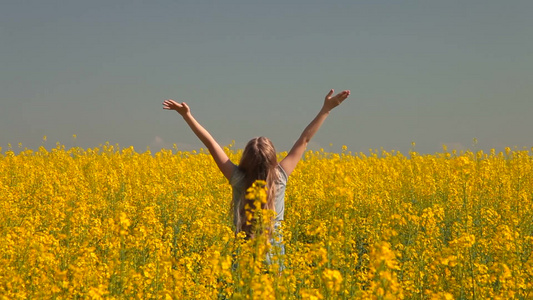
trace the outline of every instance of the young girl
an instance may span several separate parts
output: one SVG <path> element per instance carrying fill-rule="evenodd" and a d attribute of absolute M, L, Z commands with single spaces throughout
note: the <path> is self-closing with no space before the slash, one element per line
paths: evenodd
<path fill-rule="evenodd" d="M 204 127 L 200 125 L 192 115 L 189 107 L 185 102 L 181 103 L 169 99 L 163 102 L 164 109 L 177 111 L 184 119 L 192 130 L 207 148 L 214 159 L 219 169 L 228 180 L 232 187 L 233 193 L 232 204 L 235 229 L 236 233 L 244 231 L 248 238 L 253 238 L 252 224 L 246 222 L 245 207 L 248 201 L 245 197 L 247 189 L 257 180 L 262 180 L 266 182 L 267 190 L 267 202 L 264 208 L 275 211 L 275 217 L 273 221 L 274 230 L 279 229 L 280 223 L 284 218 L 285 198 L 285 189 L 288 178 L 301 158 L 310 140 L 319 129 L 331 110 L 342 103 L 350 94 L 349 90 L 342 91 L 333 97 L 333 88 L 326 96 L 321 109 L 318 114 L 305 129 L 285 158 L 278 163 L 275 148 L 269 139 L 265 137 L 257 137 L 248 142 L 243 152 L 239 165 L 232 163 L 221 147 Z M 284 248 L 280 241 L 271 240 L 272 243 L 281 247 L 280 253 L 284 253 Z"/>

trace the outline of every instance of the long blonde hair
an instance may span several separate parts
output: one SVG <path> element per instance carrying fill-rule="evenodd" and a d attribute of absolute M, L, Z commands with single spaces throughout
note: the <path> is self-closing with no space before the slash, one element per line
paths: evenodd
<path fill-rule="evenodd" d="M 262 205 L 261 209 L 275 210 L 276 182 L 279 176 L 277 170 L 277 164 L 278 166 L 276 151 L 271 141 L 265 137 L 256 137 L 248 142 L 243 152 L 238 168 L 244 174 L 243 185 L 246 191 L 257 180 L 265 180 L 267 188 L 267 202 Z M 241 204 L 238 208 L 237 232 L 242 231 L 246 232 L 247 237 L 253 237 L 253 223 L 247 223 L 246 213 L 245 208 L 247 203 L 251 207 L 254 205 L 252 200 L 246 199 L 244 192 Z"/>

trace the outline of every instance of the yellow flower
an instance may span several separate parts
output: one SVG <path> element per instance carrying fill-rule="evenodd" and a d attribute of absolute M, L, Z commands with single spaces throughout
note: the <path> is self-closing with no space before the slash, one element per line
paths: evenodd
<path fill-rule="evenodd" d="M 527 298 L 533 289 L 533 260 L 528 255 L 533 241 L 529 219 L 533 200 L 533 169 L 532 150 L 493 149 L 489 152 L 455 151 L 426 155 L 412 151 L 406 157 L 397 151 L 373 150 L 369 153 L 350 153 L 344 145 L 340 154 L 309 150 L 292 174 L 287 186 L 282 236 L 265 234 L 246 241 L 244 231 L 235 236 L 230 205 L 231 189 L 206 150 L 188 152 L 177 149 L 138 153 L 132 148 L 106 143 L 97 147 L 68 149 L 58 143 L 52 150 L 42 146 L 35 151 L 28 149 L 16 153 L 10 148 L 0 155 L 0 295 L 7 299 L 115 299 L 122 298 L 279 299 L 299 297 L 306 299 L 408 299 L 420 297 L 431 299 L 479 298 L 488 299 Z M 267 200 L 265 182 L 257 182 L 247 195 L 253 202 L 247 208 L 250 219 L 267 226 L 275 215 L 273 211 L 257 209 Z M 269 265 L 266 257 L 274 243 L 283 245 L 277 258 L 284 263 L 281 272 L 279 262 Z M 233 162 L 238 162 L 243 152 L 230 146 L 223 148 Z M 281 160 L 287 153 L 280 153 Z"/>

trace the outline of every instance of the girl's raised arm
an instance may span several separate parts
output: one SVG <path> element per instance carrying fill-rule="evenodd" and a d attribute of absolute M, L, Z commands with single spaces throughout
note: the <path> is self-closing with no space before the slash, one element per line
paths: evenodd
<path fill-rule="evenodd" d="M 204 127 L 199 124 L 192 115 L 188 106 L 185 102 L 179 103 L 170 99 L 163 102 L 163 108 L 169 110 L 175 110 L 182 116 L 189 126 L 196 135 L 208 149 L 220 170 L 227 179 L 230 179 L 235 166 L 230 160 L 222 148 Z"/>
<path fill-rule="evenodd" d="M 332 97 L 334 90 L 332 89 L 327 95 L 321 110 L 318 114 L 304 130 L 287 155 L 280 163 L 280 164 L 288 176 L 292 173 L 303 154 L 308 144 L 311 139 L 321 126 L 331 110 L 342 103 L 350 94 L 349 90 L 343 91 Z"/>

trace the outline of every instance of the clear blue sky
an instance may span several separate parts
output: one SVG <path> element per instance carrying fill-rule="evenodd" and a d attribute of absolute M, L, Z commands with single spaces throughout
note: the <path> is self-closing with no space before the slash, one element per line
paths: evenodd
<path fill-rule="evenodd" d="M 441 151 L 443 143 L 458 150 L 472 148 L 472 139 L 477 138 L 477 149 L 532 146 L 533 74 L 533 1 L 426 1 L 172 1 L 168 0 L 154 1 L 38 1 L 0 0 L 0 147 L 5 151 L 8 143 L 34 149 L 41 145 L 43 136 L 47 136 L 46 147 L 54 147 L 57 141 L 67 146 L 95 147 L 107 141 L 125 147 L 132 145 L 141 153 L 150 145 L 153 152 L 176 143 L 183 150 L 200 148 L 201 144 L 177 114 L 162 109 L 161 102 L 168 98 L 188 102 L 195 116 L 223 146 L 234 140 L 240 148 L 252 137 L 262 135 L 270 137 L 279 151 L 286 151 L 316 113 L 329 89 L 352 91 L 350 98 L 331 114 L 313 140 L 310 148 L 337 151 L 344 145 L 356 152 L 379 148 L 407 152 L 414 140 L 418 152 L 431 153 Z"/>

